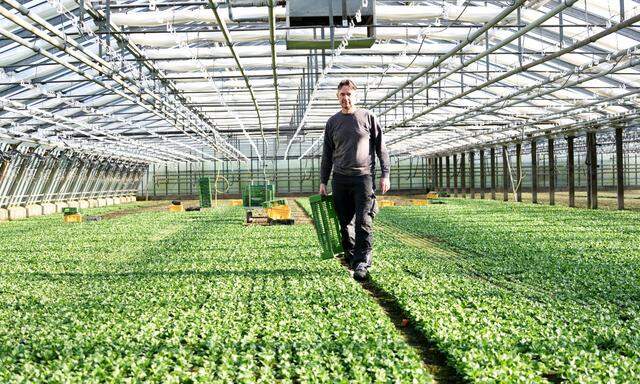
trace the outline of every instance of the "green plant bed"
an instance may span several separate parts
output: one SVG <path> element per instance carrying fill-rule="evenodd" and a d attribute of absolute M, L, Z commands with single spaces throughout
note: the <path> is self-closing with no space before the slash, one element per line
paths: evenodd
<path fill-rule="evenodd" d="M 146 212 L 80 226 L 62 226 L 55 220 L 42 220 L 35 225 L 23 221 L 0 226 L 1 249 L 11 248 L 0 260 L 0 382 L 94 382 L 99 381 L 212 382 L 433 382 L 416 351 L 405 343 L 383 311 L 335 262 L 322 262 L 317 256 L 316 237 L 311 226 L 264 227 L 243 225 L 243 207 L 225 207 L 214 210 L 176 215 L 166 212 Z"/>
<path fill-rule="evenodd" d="M 640 214 L 628 212 L 600 212 L 485 201 L 450 200 L 447 205 L 420 207 L 400 207 L 380 212 L 379 222 L 405 235 L 410 232 L 416 238 L 432 238 L 440 241 L 434 248 L 403 245 L 399 235 L 391 231 L 376 233 L 373 281 L 396 299 L 429 338 L 447 353 L 459 371 L 473 382 L 546 382 L 562 380 L 569 382 L 632 382 L 640 380 L 640 285 L 640 255 L 635 244 L 640 236 Z"/>

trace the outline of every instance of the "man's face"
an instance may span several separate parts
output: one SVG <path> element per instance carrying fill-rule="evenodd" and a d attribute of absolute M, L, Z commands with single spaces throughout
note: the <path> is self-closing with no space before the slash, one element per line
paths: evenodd
<path fill-rule="evenodd" d="M 340 103 L 342 109 L 347 110 L 351 109 L 354 105 L 356 101 L 356 91 L 347 85 L 341 87 L 338 91 L 337 96 Z"/>

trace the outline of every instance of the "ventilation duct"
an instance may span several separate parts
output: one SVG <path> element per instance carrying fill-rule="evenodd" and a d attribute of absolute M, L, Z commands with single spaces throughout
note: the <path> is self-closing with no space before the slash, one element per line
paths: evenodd
<path fill-rule="evenodd" d="M 370 48 L 375 42 L 375 0 L 331 0 L 327 1 L 307 0 L 287 1 L 286 15 L 288 31 L 297 27 L 331 27 L 330 36 L 315 35 L 311 38 L 298 38 L 287 32 L 286 41 L 287 49 L 332 49 L 338 47 L 340 42 L 335 40 L 335 26 L 347 28 L 351 24 L 361 27 L 367 27 L 367 37 L 350 38 L 346 48 Z"/>

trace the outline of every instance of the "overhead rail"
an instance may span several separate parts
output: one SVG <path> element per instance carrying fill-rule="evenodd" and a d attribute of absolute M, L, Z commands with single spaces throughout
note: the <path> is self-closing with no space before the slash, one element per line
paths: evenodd
<path fill-rule="evenodd" d="M 276 135 L 274 152 L 277 154 L 279 149 L 280 137 L 280 85 L 278 79 L 277 55 L 275 33 L 276 29 L 275 6 L 275 0 L 269 0 L 269 21 L 270 41 L 271 59 L 272 61 L 273 83 L 275 99 L 276 117 L 275 127 L 276 131 Z"/>
<path fill-rule="evenodd" d="M 505 8 L 481 28 L 468 35 L 468 36 L 446 54 L 435 60 L 433 64 L 422 70 L 419 74 L 412 77 L 401 86 L 388 94 L 383 98 L 372 104 L 370 108 L 375 108 L 383 102 L 396 94 L 406 87 L 410 85 L 430 71 L 454 55 L 454 53 L 465 47 L 489 31 L 494 26 L 503 20 L 510 14 L 524 4 L 526 0 L 518 0 L 513 2 L 513 4 Z M 568 0 L 572 2 L 576 0 Z"/>
<path fill-rule="evenodd" d="M 143 130 L 149 135 L 162 141 L 166 144 L 168 143 L 185 148 L 188 152 L 176 153 L 178 156 L 186 161 L 197 161 L 201 159 L 188 153 L 193 151 L 203 156 L 202 158 L 209 158 L 210 155 L 184 143 L 172 140 L 166 137 L 159 135 L 152 130 L 141 126 L 139 123 L 120 117 L 114 116 L 111 114 L 92 107 L 75 100 L 64 100 L 61 102 L 71 108 L 71 113 L 75 113 L 74 109 L 79 108 L 83 112 L 99 115 L 104 120 L 115 122 L 114 126 L 119 128 L 121 123 L 130 129 L 134 127 L 138 129 Z M 111 130 L 115 131 L 114 127 L 106 125 L 91 124 L 87 123 L 88 119 L 84 120 L 76 119 L 69 119 L 72 123 L 81 122 L 91 129 L 94 127 L 99 127 L 99 129 L 108 133 Z M 36 84 L 37 85 L 29 85 L 35 89 L 41 98 L 42 95 L 60 97 L 59 91 L 55 93 Z M 13 104 L 22 110 L 31 112 L 34 109 L 28 105 L 20 103 L 15 98 L 8 100 L 0 96 L 0 100 L 5 99 L 7 104 Z M 38 110 L 42 110 L 42 113 L 64 119 L 67 118 L 66 113 L 62 112 L 55 114 L 43 110 L 47 105 L 45 101 L 44 103 L 40 103 Z M 38 129 L 38 135 L 44 134 L 53 129 L 51 128 Z M 10 116 L 2 116 L 6 119 Z M 140 145 L 146 145 L 141 142 Z"/>
<path fill-rule="evenodd" d="M 3 110 L 31 117 L 51 124 L 55 126 L 59 126 L 83 135 L 87 135 L 99 142 L 102 141 L 101 135 L 115 141 L 118 144 L 131 147 L 137 149 L 142 149 L 147 151 L 161 153 L 165 156 L 164 162 L 168 156 L 170 160 L 193 161 L 198 161 L 200 158 L 184 152 L 181 153 L 149 143 L 144 143 L 127 138 L 109 130 L 101 129 L 96 125 L 90 125 L 82 123 L 77 120 L 69 118 L 34 107 L 23 104 L 16 101 L 0 97 L 0 104 Z M 41 135 L 42 131 L 36 133 Z M 80 128 L 73 127 L 78 125 Z"/>
<path fill-rule="evenodd" d="M 141 59 L 144 66 L 148 69 L 150 73 L 154 74 L 170 92 L 174 92 L 176 97 L 182 104 L 211 130 L 216 138 L 221 140 L 223 145 L 217 148 L 231 158 L 240 159 L 247 161 L 249 160 L 241 151 L 222 138 L 215 128 L 208 124 L 205 116 L 197 110 L 189 109 L 185 99 L 176 91 L 175 87 L 170 80 L 159 71 L 158 71 L 153 62 L 145 59 L 139 48 L 124 39 L 120 36 L 116 36 L 116 40 L 125 46 L 134 57 Z M 106 19 L 109 30 L 118 30 L 119 27 L 113 24 L 110 20 L 111 19 L 110 10 L 107 9 L 105 13 L 100 13 L 92 7 L 88 7 L 87 11 L 91 14 L 94 19 L 102 18 Z M 109 15 L 104 14 L 109 12 Z"/>
<path fill-rule="evenodd" d="M 516 74 L 526 71 L 528 69 L 558 57 L 598 40 L 600 38 L 616 32 L 621 29 L 640 21 L 640 15 L 637 15 L 602 31 L 561 50 L 552 53 L 530 62 L 517 67 L 483 83 L 472 87 L 453 97 L 438 103 L 436 107 L 432 107 L 415 114 L 409 118 L 402 121 L 402 125 L 435 109 L 446 105 L 453 101 L 480 89 Z M 395 139 L 394 142 L 421 134 L 414 132 Z"/>
<path fill-rule="evenodd" d="M 250 95 L 254 105 L 260 131 L 263 142 L 263 148 L 268 147 L 267 142 L 264 136 L 264 131 L 262 125 L 261 112 L 250 82 L 240 62 L 240 58 L 235 51 L 234 47 L 234 43 L 225 23 L 221 17 L 218 9 L 218 5 L 214 0 L 209 0 L 209 3 L 224 37 L 226 43 L 237 65 L 237 67 L 245 81 L 246 87 Z"/>
<path fill-rule="evenodd" d="M 55 27 L 44 25 L 51 32 L 57 35 L 60 40 L 58 41 L 32 26 L 21 19 L 15 17 L 3 7 L 0 7 L 0 14 L 11 19 L 15 22 L 36 35 L 42 38 L 86 64 L 100 72 L 110 77 L 121 85 L 129 90 L 131 94 L 137 94 L 142 90 L 136 86 L 130 87 L 119 77 L 109 74 L 106 69 L 110 68 L 109 64 L 100 58 L 87 52 L 73 40 L 67 40 Z M 44 50 L 34 47 L 33 44 L 28 42 L 16 35 L 0 28 L 0 34 L 27 47 L 60 64 L 86 78 L 97 83 L 105 88 L 142 106 L 148 110 L 161 117 L 163 116 L 152 107 L 142 103 L 138 103 L 137 99 L 121 91 L 117 90 L 104 82 L 86 74 L 86 72 L 58 57 Z M 80 51 L 103 65 L 101 66 L 79 54 Z M 76 52 L 72 51 L 67 44 L 69 43 L 79 50 Z M 29 14 L 28 10 L 22 8 L 23 13 Z M 11 4 L 12 0 L 6 1 L 12 6 L 17 4 Z M 33 21 L 38 22 L 38 18 L 34 16 Z"/>
<path fill-rule="evenodd" d="M 487 114 L 513 106 L 543 96 L 548 95 L 559 90 L 571 87 L 615 73 L 622 70 L 640 65 L 640 59 L 633 59 L 630 55 L 640 49 L 640 45 L 635 47 L 620 51 L 610 56 L 609 60 L 603 62 L 595 61 L 588 65 L 580 66 L 584 73 L 591 69 L 596 69 L 600 65 L 629 56 L 629 61 L 621 65 L 610 68 L 602 68 L 598 72 L 570 81 L 568 80 L 577 74 L 570 72 L 563 76 L 555 76 L 534 85 L 528 87 L 522 88 L 515 92 L 479 106 L 459 114 L 454 115 L 444 120 L 433 124 L 429 124 L 423 127 L 423 133 L 431 132 L 436 129 L 458 122 L 474 118 L 483 114 Z M 553 84 L 558 82 L 560 84 L 550 88 L 543 88 L 544 86 Z M 519 100 L 514 98 L 521 95 L 529 95 Z M 429 154 L 429 152 L 419 152 L 416 154 Z M 432 150 L 437 152 L 436 147 Z"/>
<path fill-rule="evenodd" d="M 466 67 L 478 61 L 524 35 L 535 28 L 570 6 L 578 0 L 565 0 L 563 3 L 541 17 L 526 26 L 502 41 L 470 59 L 465 61 L 459 65 L 443 74 L 434 78 L 416 90 L 412 91 L 411 94 L 403 98 L 389 107 L 380 112 L 380 115 L 384 114 L 392 110 L 421 92 L 431 87 L 448 77 Z"/>
<path fill-rule="evenodd" d="M 51 37 L 46 33 L 36 28 L 25 20 L 8 11 L 4 7 L 0 7 L 0 14 L 45 41 L 113 80 L 134 95 L 142 93 L 149 96 L 163 105 L 166 109 L 157 110 L 154 106 L 143 103 L 142 98 L 138 99 L 118 90 L 102 81 L 95 79 L 95 77 L 87 76 L 86 72 L 41 48 L 34 45 L 14 34 L 0 28 L 0 34 L 22 45 L 30 48 L 36 52 L 60 64 L 84 77 L 137 104 L 160 117 L 164 117 L 171 121 L 168 114 L 172 112 L 187 121 L 191 119 L 170 103 L 166 103 L 162 98 L 154 93 L 150 89 L 128 84 L 126 80 L 133 84 L 132 80 L 112 68 L 111 64 L 93 53 L 88 51 L 73 39 L 68 38 L 57 28 L 41 18 L 14 0 L 4 1 L 25 16 L 55 35 L 57 38 Z M 186 127 L 194 129 L 210 144 L 215 148 L 219 148 L 218 143 L 211 140 L 208 135 L 194 125 L 187 123 Z M 177 121 L 175 121 L 176 128 L 181 129 Z"/>

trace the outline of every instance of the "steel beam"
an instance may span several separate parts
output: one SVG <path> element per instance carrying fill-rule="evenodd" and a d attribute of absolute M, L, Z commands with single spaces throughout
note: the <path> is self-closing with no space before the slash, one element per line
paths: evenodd
<path fill-rule="evenodd" d="M 555 205 L 555 200 L 556 180 L 557 176 L 556 176 L 555 147 L 555 141 L 553 137 L 548 137 L 548 150 L 549 172 L 549 205 Z"/>
<path fill-rule="evenodd" d="M 454 197 L 458 197 L 458 156 L 457 154 L 453 154 L 453 191 Z"/>
<path fill-rule="evenodd" d="M 481 199 L 485 199 L 486 176 L 485 173 L 485 152 L 484 148 L 479 150 L 480 170 L 480 197 Z"/>
<path fill-rule="evenodd" d="M 522 143 L 517 141 L 516 146 L 516 178 L 515 182 L 516 196 L 516 202 L 522 202 L 522 179 L 523 181 L 522 172 Z"/>
<path fill-rule="evenodd" d="M 569 207 L 575 207 L 575 183 L 574 144 L 574 135 L 566 136 L 567 144 L 567 170 L 569 199 L 568 203 Z"/>
<path fill-rule="evenodd" d="M 496 200 L 496 157 L 495 148 L 491 146 L 490 151 L 490 170 L 491 174 L 490 178 L 491 188 L 491 198 L 492 200 Z"/>
<path fill-rule="evenodd" d="M 537 143 L 536 139 L 532 139 L 530 144 L 531 148 L 531 175 L 532 185 L 531 189 L 532 197 L 532 203 L 537 205 L 538 201 L 538 175 L 537 152 Z"/>
<path fill-rule="evenodd" d="M 589 131 L 587 134 L 587 162 L 588 176 L 587 180 L 588 184 L 588 197 L 587 202 L 590 209 L 598 209 L 597 188 L 597 160 L 596 137 L 596 131 Z"/>
<path fill-rule="evenodd" d="M 448 156 L 445 157 L 446 167 L 446 189 L 448 194 L 451 194 L 452 192 L 451 188 L 451 184 L 450 161 L 450 157 Z"/>
<path fill-rule="evenodd" d="M 469 166 L 470 188 L 470 197 L 471 199 L 475 199 L 475 155 L 474 151 L 470 151 L 469 154 Z"/>
<path fill-rule="evenodd" d="M 466 198 L 466 172 L 465 167 L 466 163 L 465 154 L 463 151 L 460 155 L 460 164 L 461 188 L 461 192 L 462 198 Z"/>
<path fill-rule="evenodd" d="M 508 150 L 507 146 L 503 146 L 502 149 L 503 181 L 503 201 L 507 202 L 509 199 L 509 179 L 508 154 Z"/>
<path fill-rule="evenodd" d="M 615 130 L 616 163 L 616 174 L 617 196 L 617 210 L 624 210 L 624 169 L 623 146 L 623 126 L 618 126 Z"/>

